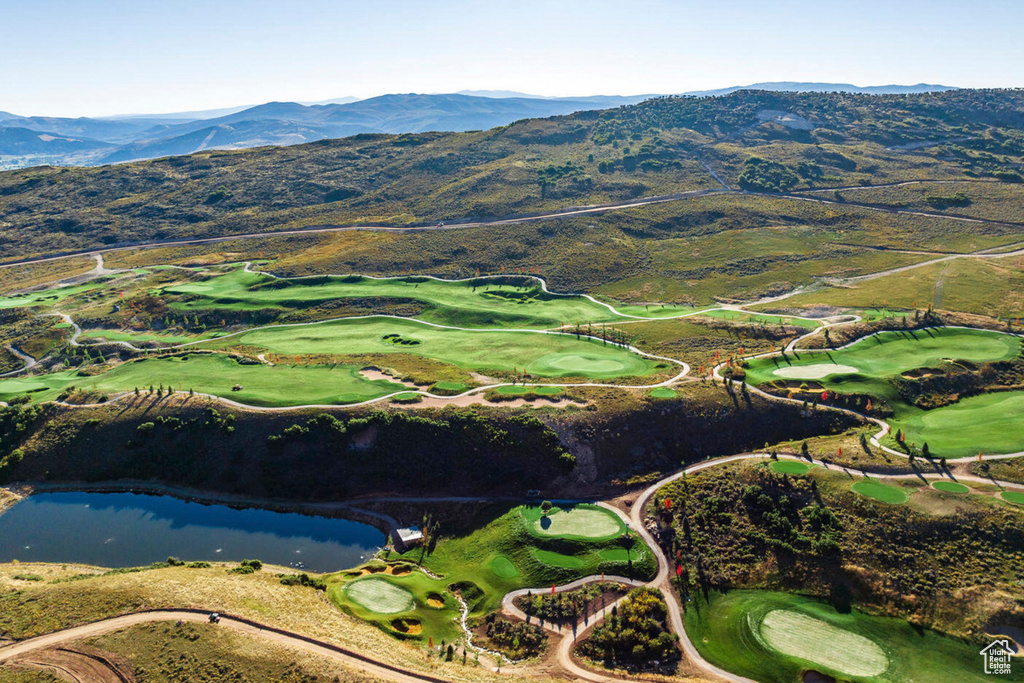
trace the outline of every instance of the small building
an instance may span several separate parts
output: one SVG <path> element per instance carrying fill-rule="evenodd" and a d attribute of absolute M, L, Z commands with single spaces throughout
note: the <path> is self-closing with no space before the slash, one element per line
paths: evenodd
<path fill-rule="evenodd" d="M 416 525 L 404 528 L 398 528 L 392 540 L 395 546 L 396 551 L 403 552 L 422 543 L 424 536 L 423 532 Z"/>

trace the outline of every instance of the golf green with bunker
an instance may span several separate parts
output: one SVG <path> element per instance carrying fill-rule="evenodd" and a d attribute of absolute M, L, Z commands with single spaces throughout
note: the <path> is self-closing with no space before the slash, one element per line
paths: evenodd
<path fill-rule="evenodd" d="M 1024 450 L 1024 421 L 1018 418 L 1024 408 L 1024 391 L 985 393 L 961 399 L 951 404 L 928 410 L 907 403 L 897 390 L 895 380 L 905 373 L 943 373 L 943 367 L 959 363 L 972 364 L 1013 360 L 1021 355 L 1021 340 L 1018 336 L 993 331 L 955 328 L 936 328 L 912 331 L 886 332 L 864 338 L 844 348 L 827 351 L 801 351 L 745 361 L 745 380 L 754 385 L 771 383 L 778 387 L 793 388 L 799 382 L 839 393 L 873 396 L 890 404 L 894 414 L 887 420 L 892 428 L 886 445 L 899 448 L 890 435 L 901 430 L 907 443 L 921 448 L 925 442 L 935 456 L 962 457 L 983 453 L 1008 453 Z"/>

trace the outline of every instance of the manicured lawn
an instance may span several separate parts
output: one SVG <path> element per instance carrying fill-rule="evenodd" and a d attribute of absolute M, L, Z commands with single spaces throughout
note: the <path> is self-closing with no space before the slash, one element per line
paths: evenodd
<path fill-rule="evenodd" d="M 507 592 L 521 588 L 543 589 L 588 575 L 604 573 L 649 579 L 657 569 L 653 555 L 636 535 L 626 541 L 618 530 L 613 535 L 595 540 L 558 536 L 543 536 L 535 533 L 531 523 L 540 517 L 539 508 L 514 507 L 497 513 L 486 522 L 471 524 L 469 529 L 456 535 L 442 537 L 431 554 L 416 548 L 400 556 L 405 560 L 423 563 L 426 569 L 443 577 L 444 585 L 458 584 L 474 616 L 481 616 L 496 609 Z M 629 543 L 629 556 L 625 554 L 624 542 Z M 525 516 L 524 509 L 536 512 Z"/>
<path fill-rule="evenodd" d="M 509 558 L 503 555 L 494 557 L 491 562 L 492 571 L 499 577 L 505 579 L 510 579 L 515 578 L 519 574 L 518 570 Z"/>
<path fill-rule="evenodd" d="M 565 538 L 579 540 L 605 540 L 617 537 L 627 530 L 619 518 L 609 511 L 597 506 L 585 505 L 578 505 L 565 509 L 555 507 L 545 516 L 539 507 L 522 507 L 522 515 L 529 523 L 530 531 L 536 535 L 549 538 Z"/>
<path fill-rule="evenodd" d="M 908 442 L 920 447 L 926 442 L 935 456 L 962 457 L 979 453 L 1004 453 L 1024 450 L 1024 421 L 1018 418 L 1024 408 L 1024 392 L 999 392 L 968 397 L 950 405 L 926 411 L 904 402 L 892 383 L 893 378 L 906 371 L 926 367 L 941 367 L 951 361 L 962 360 L 978 363 L 1016 358 L 1021 352 L 1021 339 L 1015 336 L 990 331 L 939 328 L 910 332 L 887 332 L 861 340 L 849 348 L 826 353 L 803 351 L 782 357 L 751 360 L 746 370 L 747 381 L 755 385 L 776 380 L 816 380 L 823 386 L 835 392 L 865 394 L 888 400 L 895 412 L 888 420 L 893 432 L 902 430 Z"/>
<path fill-rule="evenodd" d="M 653 398 L 662 399 L 671 399 L 677 397 L 677 393 L 673 389 L 666 387 L 658 387 L 649 391 L 649 395 Z"/>
<path fill-rule="evenodd" d="M 933 482 L 932 486 L 937 490 L 949 493 L 965 494 L 970 492 L 970 488 L 966 485 L 955 482 L 946 481 L 942 480 Z"/>
<path fill-rule="evenodd" d="M 82 284 L 40 290 L 19 295 L 0 297 L 0 309 L 10 308 L 40 306 L 52 306 L 71 296 L 99 289 L 103 287 L 110 278 L 98 278 Z"/>
<path fill-rule="evenodd" d="M 529 390 L 526 386 L 520 385 L 512 385 L 510 386 L 500 386 L 495 389 L 496 392 L 503 395 L 525 395 Z"/>
<path fill-rule="evenodd" d="M 769 466 L 771 470 L 777 473 L 799 476 L 805 474 L 810 471 L 812 465 L 798 461 L 788 460 L 779 460 L 777 461 L 772 461 Z"/>
<path fill-rule="evenodd" d="M 1015 504 L 1024 505 L 1024 493 L 1016 491 L 1004 491 L 999 494 L 1005 500 Z"/>
<path fill-rule="evenodd" d="M 983 394 L 966 398 L 947 406 L 926 411 L 910 406 L 901 406 L 890 423 L 895 428 L 902 429 L 908 441 L 920 445 L 927 442 L 935 456 L 962 457 L 975 455 L 979 452 L 991 454 L 1008 453 L 1024 450 L 1024 420 L 1020 419 L 1024 411 L 1024 390 Z"/>
<path fill-rule="evenodd" d="M 701 654 L 714 664 L 734 673 L 768 683 L 795 683 L 808 668 L 842 679 L 860 682 L 901 683 L 911 681 L 984 681 L 990 678 L 983 673 L 976 646 L 932 631 L 917 629 L 901 619 L 867 615 L 856 610 L 841 614 L 830 605 L 813 598 L 778 592 L 747 590 L 734 590 L 726 594 L 712 593 L 706 602 L 701 596 L 688 603 L 684 617 L 688 633 Z M 1016 671 L 1010 680 L 1024 680 L 1024 672 Z"/>
<path fill-rule="evenodd" d="M 866 479 L 858 482 L 851 485 L 851 489 L 855 492 L 878 501 L 890 504 L 903 504 L 908 500 L 909 496 L 907 492 L 897 487 Z"/>
<path fill-rule="evenodd" d="M 548 377 L 584 376 L 599 379 L 646 375 L 656 371 L 659 364 L 622 348 L 569 335 L 506 331 L 467 331 L 438 328 L 411 320 L 375 317 L 290 326 L 282 326 L 260 329 L 204 343 L 201 347 L 226 348 L 236 345 L 259 348 L 278 355 L 393 353 L 415 354 L 476 371 L 526 371 L 531 374 Z"/>
<path fill-rule="evenodd" d="M 358 402 L 405 390 L 405 386 L 383 380 L 370 381 L 358 374 L 359 368 L 351 366 L 243 365 L 223 354 L 193 354 L 181 356 L 145 359 L 122 364 L 100 375 L 82 376 L 75 370 L 64 371 L 22 380 L 0 380 L 0 401 L 28 391 L 44 390 L 31 394 L 37 400 L 53 399 L 65 387 L 72 386 L 112 393 L 159 386 L 187 392 L 190 388 L 201 393 L 208 393 L 259 406 L 280 406 L 310 404 L 340 404 Z M 237 384 L 243 387 L 238 391 L 232 391 Z"/>

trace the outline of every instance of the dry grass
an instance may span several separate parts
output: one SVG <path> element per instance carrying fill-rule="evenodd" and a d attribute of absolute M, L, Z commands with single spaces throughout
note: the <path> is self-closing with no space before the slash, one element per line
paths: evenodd
<path fill-rule="evenodd" d="M 509 681 L 508 676 L 492 674 L 482 668 L 443 663 L 432 657 L 427 659 L 420 648 L 393 640 L 372 626 L 340 612 L 319 592 L 300 586 L 287 587 L 280 584 L 273 567 L 251 575 L 229 574 L 225 564 L 205 569 L 175 567 L 130 573 L 115 573 L 69 581 L 63 580 L 84 573 L 95 573 L 100 570 L 73 565 L 19 564 L 0 564 L 0 587 L 21 591 L 0 596 L 0 635 L 23 638 L 142 609 L 180 607 L 205 609 L 238 615 L 359 651 L 379 661 L 421 671 L 434 671 L 453 680 L 480 681 Z M 45 582 L 15 581 L 14 574 L 43 575 Z"/>

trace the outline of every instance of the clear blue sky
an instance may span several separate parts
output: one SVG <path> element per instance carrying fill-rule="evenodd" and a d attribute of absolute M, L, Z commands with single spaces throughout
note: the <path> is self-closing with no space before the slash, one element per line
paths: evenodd
<path fill-rule="evenodd" d="M 692 2 L 687 0 L 518 0 L 497 2 L 444 0 L 278 0 L 0 0 L 0 111 L 66 116 L 192 110 L 280 100 L 313 101 L 348 95 L 363 97 L 393 92 L 450 92 L 465 89 L 507 89 L 547 95 L 670 93 L 774 80 L 849 82 L 859 85 L 926 82 L 979 87 L 1024 86 L 1024 3 L 1019 0 L 786 0 Z"/>

